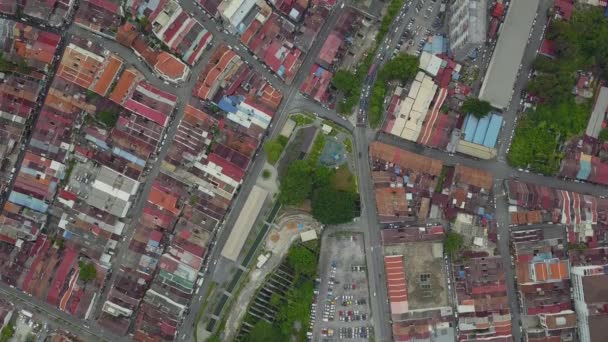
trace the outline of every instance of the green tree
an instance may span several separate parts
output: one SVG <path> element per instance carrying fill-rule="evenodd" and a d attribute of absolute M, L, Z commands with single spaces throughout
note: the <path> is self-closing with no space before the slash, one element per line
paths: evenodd
<path fill-rule="evenodd" d="M 270 298 L 269 302 L 271 305 L 275 307 L 279 307 L 281 303 L 282 300 L 281 295 L 276 292 L 273 292 Z"/>
<path fill-rule="evenodd" d="M 303 160 L 297 160 L 288 167 L 287 171 L 280 184 L 280 188 L 279 201 L 286 205 L 299 205 L 310 196 L 312 189 L 312 172 L 308 162 Z"/>
<path fill-rule="evenodd" d="M 314 169 L 312 178 L 313 184 L 313 188 L 320 188 L 327 187 L 331 186 L 332 178 L 335 173 L 333 169 L 321 166 L 319 166 Z"/>
<path fill-rule="evenodd" d="M 0 51 L 0 72 L 5 72 L 11 70 L 13 66 L 11 62 L 5 59 L 2 53 Z"/>
<path fill-rule="evenodd" d="M 357 195 L 349 192 L 338 191 L 329 187 L 325 187 L 319 189 L 314 192 L 312 202 L 312 214 L 315 219 L 324 224 L 338 224 L 352 221 L 355 215 Z"/>
<path fill-rule="evenodd" d="M 462 248 L 463 244 L 463 239 L 461 235 L 456 232 L 452 231 L 451 231 L 446 234 L 446 235 L 443 242 L 444 246 L 444 251 L 449 254 L 453 256 Z"/>
<path fill-rule="evenodd" d="M 264 169 L 262 173 L 263 180 L 264 179 L 269 179 L 271 175 L 271 171 L 267 169 Z"/>
<path fill-rule="evenodd" d="M 605 128 L 601 130 L 599 136 L 598 135 L 599 140 L 606 142 L 608 141 L 608 128 Z"/>
<path fill-rule="evenodd" d="M 245 339 L 246 342 L 259 342 L 280 341 L 284 341 L 285 339 L 284 337 L 278 329 L 269 323 L 265 321 L 260 319 L 256 323 Z"/>
<path fill-rule="evenodd" d="M 309 279 L 304 281 L 295 288 L 291 289 L 287 294 L 287 303 L 281 307 L 277 314 L 278 321 L 277 324 L 283 336 L 292 336 L 295 322 L 299 322 L 302 327 L 306 327 L 309 325 L 310 315 L 310 307 L 312 303 L 314 289 L 314 285 L 312 280 Z M 300 336 L 295 340 L 300 341 L 305 340 L 305 335 L 306 329 L 300 329 Z M 284 339 L 280 341 L 286 341 L 290 339 Z M 315 261 L 315 268 L 316 266 L 316 259 Z"/>
<path fill-rule="evenodd" d="M 1 330 L 0 335 L 0 342 L 7 342 L 13 337 L 14 333 L 14 328 L 12 324 L 8 324 Z"/>
<path fill-rule="evenodd" d="M 277 139 L 273 139 L 275 140 L 268 140 L 264 145 L 264 150 L 266 154 L 268 162 L 273 165 L 278 161 L 280 157 L 285 146 Z"/>
<path fill-rule="evenodd" d="M 145 16 L 143 16 L 138 19 L 138 23 L 141 31 L 145 31 L 149 24 L 149 19 Z"/>
<path fill-rule="evenodd" d="M 293 268 L 295 272 L 297 277 L 303 276 L 304 277 L 311 277 L 316 274 L 317 262 L 317 258 L 315 254 L 311 251 L 305 247 L 300 245 L 297 245 L 290 248 L 287 255 L 287 261 L 289 265 Z"/>
<path fill-rule="evenodd" d="M 118 114 L 112 111 L 107 110 L 103 110 L 98 113 L 98 117 L 99 121 L 103 123 L 107 128 L 112 128 L 115 126 L 118 119 Z"/>
<path fill-rule="evenodd" d="M 469 113 L 478 118 L 482 118 L 489 114 L 492 109 L 492 107 L 489 102 L 481 100 L 474 98 L 467 98 L 463 103 L 461 107 L 461 113 Z"/>
<path fill-rule="evenodd" d="M 24 74 L 28 74 L 31 72 L 31 68 L 28 66 L 27 61 L 23 58 L 22 58 L 18 60 L 17 67 L 19 72 Z"/>
<path fill-rule="evenodd" d="M 361 85 L 358 81 L 355 74 L 343 69 L 339 69 L 334 75 L 332 79 L 332 84 L 336 89 L 342 93 L 347 96 L 356 91 Z"/>
<path fill-rule="evenodd" d="M 406 54 L 399 54 L 384 65 L 380 73 L 380 78 L 383 80 L 397 80 L 402 82 L 406 82 L 413 78 L 416 74 L 418 70 L 419 65 L 419 61 L 416 57 Z"/>
<path fill-rule="evenodd" d="M 86 263 L 80 260 L 79 265 L 80 272 L 79 274 L 79 278 L 86 283 L 96 278 L 96 270 L 95 265 L 91 262 Z"/>

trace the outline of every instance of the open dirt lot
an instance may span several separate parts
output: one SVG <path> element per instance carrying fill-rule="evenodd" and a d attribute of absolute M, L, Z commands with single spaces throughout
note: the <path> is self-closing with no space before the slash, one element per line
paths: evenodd
<path fill-rule="evenodd" d="M 443 245 L 439 242 L 413 242 L 398 245 L 385 247 L 385 255 L 403 255 L 408 297 L 409 310 L 417 310 L 435 308 L 448 306 L 447 291 L 447 282 L 445 274 L 443 271 Z"/>

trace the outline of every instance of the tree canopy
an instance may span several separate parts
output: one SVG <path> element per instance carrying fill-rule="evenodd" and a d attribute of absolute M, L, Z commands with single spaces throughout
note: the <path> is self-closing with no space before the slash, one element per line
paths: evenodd
<path fill-rule="evenodd" d="M 564 141 L 582 133 L 587 123 L 591 107 L 590 102 L 576 103 L 571 93 L 578 70 L 588 70 L 599 72 L 604 77 L 608 76 L 608 20 L 604 17 L 603 12 L 595 8 L 582 8 L 575 11 L 570 21 L 555 21 L 549 27 L 545 37 L 555 42 L 557 59 L 538 56 L 534 63 L 536 75 L 528 84 L 528 91 L 544 100 L 533 111 L 529 111 L 519 124 L 512 143 L 508 157 L 510 164 L 520 167 L 530 167 L 533 171 L 550 174 L 557 172 L 563 154 L 558 150 Z"/>
<path fill-rule="evenodd" d="M 608 128 L 603 128 L 605 129 L 601 130 L 599 136 L 598 135 L 599 140 L 606 142 L 608 141 Z"/>
<path fill-rule="evenodd" d="M 272 140 L 268 140 L 264 145 L 264 150 L 266 154 L 268 162 L 273 165 L 278 161 L 288 141 L 287 137 L 281 136 L 277 138 Z"/>
<path fill-rule="evenodd" d="M 5 59 L 2 53 L 0 53 L 0 72 L 5 72 L 12 69 L 13 65 L 11 62 Z"/>
<path fill-rule="evenodd" d="M 14 328 L 12 324 L 7 324 L 0 332 L 0 342 L 8 342 L 14 334 Z"/>
<path fill-rule="evenodd" d="M 370 125 L 375 128 L 381 123 L 384 106 L 384 100 L 387 90 L 386 83 L 390 81 L 398 81 L 405 83 L 414 77 L 417 71 L 419 64 L 418 58 L 405 54 L 400 54 L 386 63 L 379 72 L 370 95 L 369 110 L 368 112 Z"/>
<path fill-rule="evenodd" d="M 467 98 L 463 103 L 461 107 L 461 113 L 469 113 L 478 118 L 482 118 L 489 114 L 492 109 L 491 105 L 488 101 L 480 100 L 476 98 Z"/>
<path fill-rule="evenodd" d="M 88 282 L 96 278 L 96 270 L 95 266 L 92 262 L 88 262 L 86 263 L 81 261 L 80 263 L 79 261 L 79 270 L 80 268 L 79 278 L 85 282 Z"/>
<path fill-rule="evenodd" d="M 112 111 L 107 110 L 103 110 L 99 112 L 97 116 L 99 121 L 103 123 L 107 128 L 112 128 L 115 126 L 118 119 L 118 114 Z"/>
<path fill-rule="evenodd" d="M 296 276 L 311 277 L 316 274 L 317 262 L 317 255 L 307 248 L 301 245 L 295 245 L 290 248 L 287 255 L 287 261 L 290 266 L 295 270 Z"/>
<path fill-rule="evenodd" d="M 394 58 L 387 62 L 382 68 L 379 75 L 379 81 L 396 80 L 403 82 L 406 82 L 413 78 L 416 74 L 419 66 L 419 60 L 413 56 L 406 54 L 399 54 Z"/>
<path fill-rule="evenodd" d="M 536 172 L 551 175 L 558 171 L 560 162 L 562 156 L 558 149 L 561 141 L 570 138 L 579 133 L 586 127 L 590 109 L 589 104 L 576 104 L 572 98 L 553 104 L 538 105 L 536 110 L 528 112 L 519 123 L 510 148 L 508 159 L 510 164 L 517 167 L 529 168 Z"/>
<path fill-rule="evenodd" d="M 299 205 L 310 196 L 312 189 L 312 173 L 311 168 L 308 162 L 304 160 L 297 160 L 290 165 L 280 183 L 280 189 L 279 200 L 282 204 L 289 205 Z"/>
<path fill-rule="evenodd" d="M 355 74 L 343 69 L 339 69 L 334 75 L 332 80 L 332 84 L 337 90 L 341 92 L 346 96 L 348 96 L 357 91 L 357 86 L 360 85 Z"/>
<path fill-rule="evenodd" d="M 452 231 L 449 231 L 446 235 L 443 242 L 444 244 L 444 251 L 449 254 L 453 255 L 458 252 L 462 248 L 463 244 L 463 239 L 461 235 L 456 232 Z"/>
<path fill-rule="evenodd" d="M 338 224 L 352 221 L 355 215 L 357 195 L 353 193 L 335 190 L 331 187 L 324 187 L 315 191 L 313 195 L 312 206 L 312 214 L 315 219 L 324 224 Z"/>
<path fill-rule="evenodd" d="M 269 323 L 265 321 L 260 319 L 255 324 L 245 339 L 246 342 L 260 342 L 279 341 L 284 340 L 281 332 L 274 327 Z"/>

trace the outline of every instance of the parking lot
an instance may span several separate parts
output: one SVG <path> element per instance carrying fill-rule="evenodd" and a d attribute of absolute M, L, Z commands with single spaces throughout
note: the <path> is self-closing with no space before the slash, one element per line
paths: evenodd
<path fill-rule="evenodd" d="M 415 15 L 407 24 L 406 29 L 401 37 L 394 53 L 405 52 L 418 56 L 429 35 L 436 34 L 446 34 L 445 12 L 441 12 L 442 2 L 438 0 L 416 0 L 411 3 L 410 11 L 413 11 Z"/>
<path fill-rule="evenodd" d="M 351 339 L 355 341 L 367 341 L 368 337 L 372 334 L 370 317 L 369 296 L 363 238 L 362 234 L 342 233 L 323 237 L 320 259 L 320 277 L 315 284 L 316 304 L 314 311 L 315 321 L 312 339 L 316 341 L 332 341 L 342 339 Z"/>

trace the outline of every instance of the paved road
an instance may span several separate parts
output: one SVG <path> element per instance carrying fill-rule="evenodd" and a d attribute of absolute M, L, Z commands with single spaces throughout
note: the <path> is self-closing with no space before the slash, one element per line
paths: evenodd
<path fill-rule="evenodd" d="M 384 267 L 384 258 L 381 243 L 380 232 L 381 228 L 378 222 L 376 210 L 373 185 L 371 181 L 371 170 L 368 158 L 369 143 L 374 139 L 374 133 L 366 128 L 367 122 L 366 118 L 370 95 L 376 76 L 375 72 L 366 78 L 363 86 L 361 99 L 359 105 L 360 109 L 357 127 L 354 131 L 354 154 L 356 161 L 360 198 L 362 206 L 361 210 L 360 225 L 365 228 L 364 239 L 371 297 L 370 301 L 375 338 L 378 341 L 392 341 L 391 317 L 386 284 L 386 277 Z M 408 3 L 404 4 L 377 51 L 372 64 L 376 66 L 376 71 L 388 60 L 405 29 L 407 23 L 416 15 L 414 10 L 408 11 Z"/>
<path fill-rule="evenodd" d="M 275 79 L 278 83 L 273 85 L 282 91 L 284 98 L 275 115 L 267 134 L 271 138 L 277 136 L 287 119 L 289 114 L 303 110 L 316 113 L 320 116 L 336 121 L 341 125 L 348 128 L 353 126 L 333 112 L 304 97 L 298 93 L 298 89 L 306 77 L 322 45 L 338 18 L 341 10 L 340 4 L 337 4 L 329 19 L 325 22 L 312 46 L 309 50 L 297 74 L 289 86 L 277 80 L 279 79 L 273 74 L 267 79 Z M 209 266 L 206 277 L 226 279 L 230 271 L 230 267 L 222 267 L 218 268 L 214 261 L 220 260 L 220 253 L 230 234 L 230 229 L 234 224 L 247 199 L 250 192 L 264 166 L 266 159 L 264 153 L 258 153 L 254 159 L 241 186 L 233 202 L 224 222 L 218 231 L 214 246 L 210 252 L 209 261 Z M 216 40 L 220 40 L 233 46 L 241 46 L 238 51 L 247 62 L 261 64 L 254 58 L 245 56 L 251 56 L 236 37 L 217 29 L 215 22 L 210 20 L 206 13 L 197 7 L 192 0 L 183 0 L 179 3 L 197 18 L 214 35 Z M 191 328 L 196 329 L 197 310 L 191 310 L 184 320 L 179 339 L 192 340 L 192 332 Z M 193 298 L 191 308 L 201 307 L 203 298 L 211 286 L 211 281 L 207 280 L 203 282 L 198 294 Z M 265 66 L 260 66 L 255 69 L 271 75 Z M 204 315 L 214 307 L 208 306 Z"/>
<path fill-rule="evenodd" d="M 369 285 L 371 296 L 370 301 L 374 331 L 376 341 L 388 341 L 392 340 L 391 318 L 386 285 L 386 276 L 384 268 L 384 258 L 380 235 L 381 228 L 378 222 L 377 217 L 373 184 L 371 180 L 371 170 L 368 157 L 369 144 L 373 135 L 364 127 L 358 127 L 355 131 L 355 142 L 354 147 L 361 204 L 360 226 L 364 228 L 364 236 L 366 257 L 369 279 Z"/>
<path fill-rule="evenodd" d="M 89 326 L 83 321 L 78 319 L 35 297 L 30 296 L 16 289 L 10 287 L 3 283 L 0 283 L 0 295 L 4 299 L 14 303 L 19 307 L 28 310 L 36 315 L 45 316 L 50 326 L 56 327 L 70 332 L 81 337 L 86 341 L 127 342 L 126 338 L 113 334 L 109 331 Z"/>

